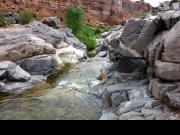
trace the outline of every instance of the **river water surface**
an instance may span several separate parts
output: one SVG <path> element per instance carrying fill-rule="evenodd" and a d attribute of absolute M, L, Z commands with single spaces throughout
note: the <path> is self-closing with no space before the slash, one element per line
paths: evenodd
<path fill-rule="evenodd" d="M 84 62 L 82 62 L 72 67 L 70 71 L 63 73 L 56 77 L 51 77 L 46 84 L 39 85 L 35 90 L 28 91 L 21 95 L 17 96 L 6 96 L 0 95 L 0 119 L 10 119 L 14 120 L 18 119 L 23 120 L 34 120 L 39 119 L 37 120 L 45 119 L 50 120 L 48 119 L 57 120 L 74 120 L 78 119 L 83 120 L 90 120 L 88 119 L 95 120 L 100 118 L 101 112 L 101 101 L 96 95 L 98 92 L 98 85 L 100 82 L 95 78 L 99 75 L 102 64 L 105 62 L 105 59 L 98 58 L 94 58 Z"/>

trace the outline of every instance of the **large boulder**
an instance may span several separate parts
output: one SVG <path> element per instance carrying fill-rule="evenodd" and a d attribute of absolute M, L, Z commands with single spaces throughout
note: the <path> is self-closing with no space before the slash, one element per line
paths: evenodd
<path fill-rule="evenodd" d="M 25 58 L 27 58 L 38 55 L 47 54 L 51 54 L 55 53 L 55 50 L 53 46 L 47 43 L 42 39 L 36 37 L 36 36 L 29 34 L 25 35 L 20 35 L 4 38 L 0 39 L 0 61 L 6 61 L 4 60 L 10 61 L 17 62 L 15 61 L 21 60 Z"/>
<path fill-rule="evenodd" d="M 118 26 L 117 28 L 109 32 L 106 32 L 101 35 L 101 39 L 100 37 L 97 41 L 97 47 L 96 52 L 98 53 L 102 51 L 107 51 L 109 46 L 109 45 L 118 44 L 119 44 L 119 40 L 121 35 L 123 31 L 123 27 L 122 26 Z"/>
<path fill-rule="evenodd" d="M 126 46 L 135 50 L 140 54 L 143 55 L 145 50 L 147 49 L 148 45 L 150 42 L 154 37 L 159 28 L 160 19 L 158 18 L 151 18 L 153 19 L 148 19 L 144 20 L 140 19 L 135 19 L 129 20 L 125 26 L 120 38 L 120 39 Z"/>
<path fill-rule="evenodd" d="M 148 52 L 148 59 L 147 57 L 148 61 L 147 76 L 149 81 L 154 78 L 154 69 L 155 65 L 154 67 L 155 62 L 162 59 L 162 54 L 164 50 L 164 40 L 167 33 L 168 32 L 163 32 L 159 34 L 151 41 L 150 45 L 149 43 Z"/>
<path fill-rule="evenodd" d="M 168 91 L 165 95 L 165 100 L 164 98 L 165 103 L 169 105 L 171 107 L 175 109 L 179 109 L 178 110 L 180 109 L 180 89 L 179 88 L 173 91 L 169 92 Z"/>
<path fill-rule="evenodd" d="M 5 37 L 20 36 L 30 34 L 34 35 L 34 36 L 39 38 L 52 45 L 56 48 L 57 47 L 63 42 L 67 43 L 67 44 L 72 46 L 76 48 L 76 49 L 83 50 L 86 54 L 86 46 L 75 37 L 73 33 L 72 35 L 72 30 L 71 30 L 67 28 L 54 29 L 45 24 L 42 23 L 37 21 L 34 21 L 29 24 L 24 26 L 20 25 L 14 25 L 16 26 L 12 28 L 0 29 L 0 39 Z"/>
<path fill-rule="evenodd" d="M 163 81 L 158 79 L 153 79 L 152 81 L 151 79 L 149 90 L 152 94 L 155 99 L 159 100 L 164 101 L 164 97 L 167 91 L 168 92 L 175 90 L 178 86 L 177 84 Z"/>
<path fill-rule="evenodd" d="M 180 64 L 166 62 L 156 61 L 155 66 L 155 71 L 156 77 L 157 77 L 163 80 L 172 81 L 180 81 Z"/>
<path fill-rule="evenodd" d="M 166 36 L 165 38 L 164 47 L 164 51 L 162 57 L 163 55 L 162 59 L 163 61 L 175 63 L 180 63 L 180 38 L 179 39 L 180 35 L 180 22 L 178 22 L 171 30 Z"/>
<path fill-rule="evenodd" d="M 24 82 L 29 80 L 31 79 L 31 75 L 25 71 L 18 65 L 15 64 L 15 63 L 8 61 L 4 61 L 0 62 L 0 67 L 1 79 L 8 79 L 10 81 L 20 81 Z"/>
<path fill-rule="evenodd" d="M 82 50 L 77 49 L 72 46 L 68 46 L 60 49 L 57 49 L 57 53 L 60 58 L 64 63 L 68 63 L 75 64 L 79 62 L 79 60 L 82 60 L 85 56 L 86 58 L 86 52 Z"/>
<path fill-rule="evenodd" d="M 60 32 L 59 31 L 47 26 L 47 25 L 44 24 L 40 22 L 36 21 L 35 21 L 31 23 L 27 26 L 27 27 L 32 34 L 46 41 L 46 42 L 51 44 L 55 46 L 56 45 L 62 42 L 62 40 L 63 42 L 65 38 L 65 34 Z"/>
<path fill-rule="evenodd" d="M 174 10 L 170 10 L 172 11 L 168 11 L 166 12 L 161 14 L 160 17 L 163 24 L 166 30 L 167 28 L 168 30 L 172 28 L 180 19 L 180 10 L 176 11 Z"/>
<path fill-rule="evenodd" d="M 57 73 L 62 68 L 63 64 L 62 62 L 57 55 L 39 55 L 41 56 L 36 56 L 24 59 L 18 62 L 21 66 L 22 68 L 28 72 L 33 75 L 47 75 Z"/>

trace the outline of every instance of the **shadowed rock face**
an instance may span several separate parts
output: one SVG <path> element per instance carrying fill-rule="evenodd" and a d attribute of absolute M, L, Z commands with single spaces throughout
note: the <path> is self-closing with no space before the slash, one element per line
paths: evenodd
<path fill-rule="evenodd" d="M 64 13 L 68 7 L 73 6 L 81 6 L 85 10 L 87 19 L 86 17 L 87 22 L 93 25 L 94 24 L 108 23 L 114 21 L 119 22 L 123 20 L 125 11 L 127 13 L 135 14 L 133 13 L 136 12 L 143 11 L 147 12 L 151 9 L 150 5 L 143 2 L 132 2 L 129 0 L 32 0 L 16 0 L 12 2 L 11 0 L 6 0 L 0 5 L 0 9 L 4 9 L 5 6 L 7 11 L 12 10 L 14 11 L 14 9 L 17 11 L 24 6 L 24 7 L 28 7 L 38 12 L 35 13 L 38 13 L 38 17 L 49 16 L 57 15 L 58 13 L 63 19 L 64 17 Z"/>

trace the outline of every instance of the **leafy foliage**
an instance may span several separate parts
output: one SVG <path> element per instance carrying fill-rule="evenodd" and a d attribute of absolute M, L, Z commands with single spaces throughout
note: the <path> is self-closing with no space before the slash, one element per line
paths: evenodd
<path fill-rule="evenodd" d="M 20 23 L 24 25 L 30 23 L 35 17 L 35 16 L 31 11 L 27 10 L 25 10 L 21 11 L 18 15 L 18 16 Z"/>
<path fill-rule="evenodd" d="M 6 22 L 5 18 L 1 12 L 0 14 L 0 27 L 3 27 L 7 25 L 7 22 Z"/>
<path fill-rule="evenodd" d="M 68 9 L 67 8 L 66 17 L 66 23 L 69 28 L 72 29 L 72 30 L 75 35 L 80 31 L 82 22 L 84 15 L 83 10 L 81 8 L 77 7 L 72 7 Z"/>
<path fill-rule="evenodd" d="M 90 51 L 94 49 L 95 49 L 96 43 L 96 34 L 100 32 L 99 31 L 95 29 L 94 29 L 87 25 L 83 23 L 84 13 L 82 9 L 78 7 L 72 7 L 68 9 L 66 13 L 66 23 L 69 28 L 72 29 L 73 32 L 77 38 L 87 46 L 87 50 Z"/>

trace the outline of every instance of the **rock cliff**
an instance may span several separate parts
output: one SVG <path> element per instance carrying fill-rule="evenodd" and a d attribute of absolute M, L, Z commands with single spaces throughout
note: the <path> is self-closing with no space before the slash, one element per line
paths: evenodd
<path fill-rule="evenodd" d="M 151 8 L 151 6 L 143 1 L 133 2 L 129 0 L 49 0 L 20 0 L 2 0 L 0 7 L 0 10 L 11 11 L 18 11 L 23 8 L 29 8 L 31 9 L 38 14 L 38 17 L 51 16 L 55 15 L 59 15 L 62 19 L 63 20 L 66 9 L 71 6 L 80 6 L 85 10 L 86 14 L 86 20 L 89 24 L 93 25 L 97 25 L 111 23 L 119 23 L 127 18 L 131 16 L 136 12 L 148 12 Z"/>

